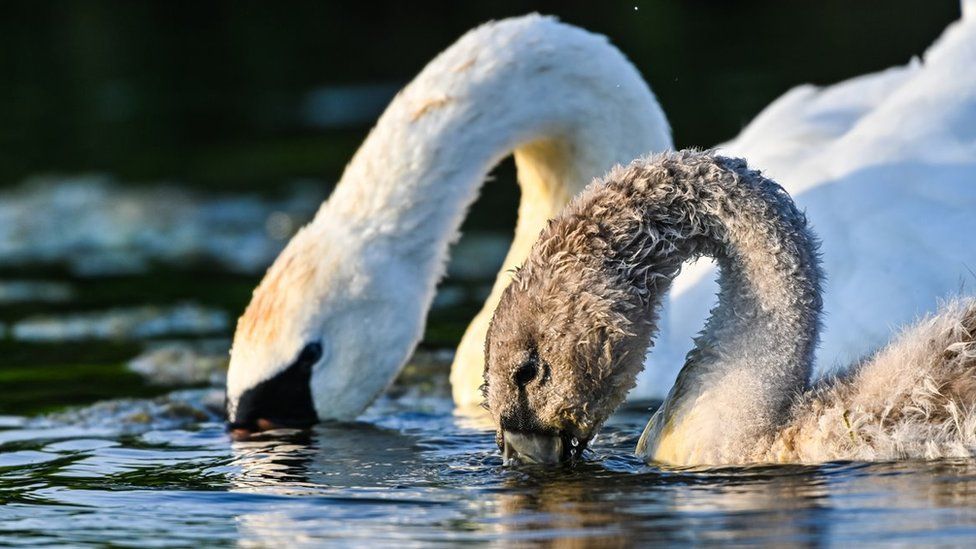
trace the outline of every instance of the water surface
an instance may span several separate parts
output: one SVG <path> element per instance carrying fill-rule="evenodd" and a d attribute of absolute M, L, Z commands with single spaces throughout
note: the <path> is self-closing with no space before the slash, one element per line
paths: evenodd
<path fill-rule="evenodd" d="M 490 431 L 479 420 L 454 415 L 448 398 L 408 396 L 381 400 L 359 423 L 319 426 L 308 433 L 278 433 L 263 440 L 231 443 L 219 421 L 178 421 L 170 428 L 142 427 L 125 431 L 59 416 L 57 420 L 26 420 L 7 416 L 0 423 L 0 543 L 159 545 L 225 544 L 262 545 L 362 542 L 393 542 L 405 546 L 475 541 L 501 545 L 515 540 L 558 545 L 622 545 L 635 541 L 663 543 L 721 541 L 810 544 L 894 541 L 917 543 L 962 541 L 976 535 L 976 464 L 970 462 L 835 463 L 822 465 L 688 470 L 665 469 L 640 463 L 631 453 L 648 411 L 638 406 L 619 413 L 592 446 L 585 463 L 556 470 L 503 466 Z M 204 410 L 204 390 L 175 396 L 190 408 Z"/>

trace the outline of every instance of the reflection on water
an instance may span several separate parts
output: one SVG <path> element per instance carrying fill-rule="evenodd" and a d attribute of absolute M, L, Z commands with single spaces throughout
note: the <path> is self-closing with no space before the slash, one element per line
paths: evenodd
<path fill-rule="evenodd" d="M 893 540 L 953 543 L 976 534 L 976 464 L 970 461 L 737 468 L 709 470 L 663 469 L 643 464 L 630 454 L 647 410 L 629 408 L 616 416 L 589 453 L 589 460 L 571 469 L 551 470 L 503 467 L 490 431 L 471 427 L 478 422 L 454 415 L 445 396 L 382 400 L 362 422 L 320 426 L 310 432 L 280 432 L 255 441 L 231 443 L 211 415 L 167 429 L 155 422 L 124 432 L 63 417 L 42 427 L 7 419 L 0 438 L 0 543 L 16 539 L 58 544 L 86 542 L 117 543 L 149 538 L 174 543 L 217 543 L 262 546 L 349 539 L 395 542 L 408 546 L 467 540 L 488 542 L 537 541 L 556 546 L 623 546 L 640 542 L 746 542 L 811 545 Z M 206 411 L 205 391 L 180 395 L 185 406 Z"/>
<path fill-rule="evenodd" d="M 189 261 L 207 261 L 234 271 L 258 274 L 271 262 L 294 231 L 309 219 L 328 191 L 327 185 L 319 181 L 294 182 L 286 198 L 270 199 L 252 195 L 216 196 L 173 184 L 134 187 L 122 184 L 107 176 L 89 176 L 32 178 L 17 187 L 0 191 L 0 261 L 4 266 L 46 263 L 66 264 L 73 273 L 88 276 L 147 272 L 154 263 L 180 264 Z"/>
<path fill-rule="evenodd" d="M 90 339 L 140 339 L 175 334 L 206 334 L 219 333 L 227 330 L 229 322 L 224 311 L 207 309 L 191 304 L 184 304 L 179 306 L 163 308 L 149 306 L 79 314 L 29 317 L 14 324 L 10 333 L 14 339 L 35 342 L 39 341 L 56 342 Z"/>

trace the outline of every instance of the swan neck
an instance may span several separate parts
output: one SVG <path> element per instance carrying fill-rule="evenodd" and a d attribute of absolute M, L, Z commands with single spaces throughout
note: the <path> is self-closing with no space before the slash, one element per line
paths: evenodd
<path fill-rule="evenodd" d="M 480 399 L 485 329 L 513 268 L 522 263 L 542 228 L 585 185 L 611 168 L 648 152 L 670 149 L 670 129 L 659 104 L 635 68 L 606 39 L 544 17 L 530 16 L 484 26 L 471 32 L 431 62 L 391 103 L 346 169 L 332 196 L 313 221 L 323 239 L 340 232 L 351 236 L 340 252 L 347 263 L 364 264 L 360 271 L 384 286 L 396 286 L 404 323 L 418 341 L 438 282 L 445 270 L 450 245 L 457 240 L 460 225 L 492 168 L 503 158 L 514 153 L 522 195 L 514 240 L 484 307 L 470 327 L 458 351 L 467 388 Z M 389 349 L 387 354 L 405 357 L 411 349 Z"/>
<path fill-rule="evenodd" d="M 684 261 L 702 255 L 714 257 L 721 267 L 718 306 L 712 311 L 658 417 L 659 427 L 645 443 L 652 458 L 670 462 L 709 462 L 708 452 L 732 452 L 731 448 L 748 448 L 786 419 L 793 395 L 809 381 L 821 310 L 819 264 L 816 241 L 793 202 L 779 186 L 747 168 L 744 161 L 693 153 L 677 153 L 610 175 L 613 181 L 630 181 L 629 214 L 634 219 L 626 236 L 616 239 L 612 258 L 630 277 L 630 283 L 650 296 L 647 307 L 653 307 Z"/>

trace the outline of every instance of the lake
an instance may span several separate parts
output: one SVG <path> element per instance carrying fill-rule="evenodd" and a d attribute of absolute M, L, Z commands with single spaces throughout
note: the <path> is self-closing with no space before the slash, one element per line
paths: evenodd
<path fill-rule="evenodd" d="M 660 544 L 722 542 L 823 546 L 887 542 L 922 544 L 965 544 L 976 532 L 976 462 L 833 463 L 820 465 L 684 470 L 646 466 L 631 454 L 648 412 L 645 407 L 631 407 L 617 414 L 590 449 L 584 464 L 556 470 L 503 466 L 492 435 L 478 419 L 455 416 L 448 396 L 412 395 L 385 398 L 355 424 L 319 426 L 309 433 L 278 433 L 257 441 L 230 443 L 218 419 L 175 418 L 171 410 L 145 424 L 121 430 L 105 421 L 135 411 L 126 407 L 43 422 L 3 417 L 0 448 L 0 543 L 19 545 L 109 544 L 119 546 L 227 545 L 276 546 L 375 544 L 414 546 L 476 542 L 488 545 L 623 546 L 636 542 Z M 205 391 L 175 395 L 187 417 L 205 409 Z"/>

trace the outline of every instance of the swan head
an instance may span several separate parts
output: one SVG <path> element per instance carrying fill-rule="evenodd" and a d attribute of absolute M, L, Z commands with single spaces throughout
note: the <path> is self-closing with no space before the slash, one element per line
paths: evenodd
<path fill-rule="evenodd" d="M 354 232 L 335 223 L 316 221 L 298 232 L 267 272 L 237 325 L 230 357 L 227 385 L 227 408 L 229 427 L 234 438 L 245 438 L 252 433 L 281 427 L 306 428 L 321 420 L 353 420 L 388 385 L 418 336 L 420 322 L 415 321 L 416 299 L 408 299 L 403 287 L 391 283 L 384 275 L 395 269 L 395 263 L 380 249 L 364 251 Z"/>
<path fill-rule="evenodd" d="M 484 398 L 497 428 L 496 440 L 507 461 L 552 464 L 576 460 L 597 431 L 634 385 L 642 364 L 651 323 L 639 298 L 624 282 L 606 274 L 593 258 L 571 253 L 571 240 L 552 233 L 553 223 L 534 249 L 557 250 L 570 253 L 532 254 L 503 295 L 489 327 L 485 350 Z"/>

